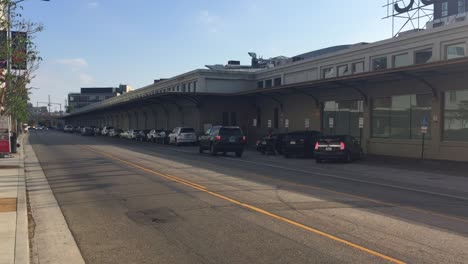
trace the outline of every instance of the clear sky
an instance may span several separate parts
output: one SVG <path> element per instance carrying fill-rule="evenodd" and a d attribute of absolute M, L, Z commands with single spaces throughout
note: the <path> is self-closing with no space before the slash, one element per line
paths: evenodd
<path fill-rule="evenodd" d="M 43 23 L 46 29 L 37 35 L 36 39 L 43 61 L 31 86 L 41 88 L 32 92 L 31 101 L 35 106 L 36 101 L 46 102 L 49 94 L 52 101 L 63 104 L 69 92 L 78 92 L 80 87 L 115 87 L 121 84 L 131 84 L 135 89 L 152 83 L 153 79 L 169 77 L 211 64 L 225 64 L 229 59 L 240 60 L 242 64 L 250 64 L 250 58 L 246 52 L 252 51 L 266 58 L 281 55 L 290 56 L 334 45 L 376 41 L 390 38 L 392 33 L 391 20 L 381 20 L 387 14 L 382 5 L 387 2 L 383 0 L 242 0 L 233 1 L 217 0 L 52 0 L 45 2 L 38 0 L 26 0 L 23 4 L 25 17 L 33 21 Z"/>

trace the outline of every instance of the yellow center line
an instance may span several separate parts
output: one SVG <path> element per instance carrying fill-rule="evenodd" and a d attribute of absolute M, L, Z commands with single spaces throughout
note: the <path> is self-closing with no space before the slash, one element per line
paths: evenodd
<path fill-rule="evenodd" d="M 147 172 L 166 178 L 193 188 L 224 200 L 259 213 L 273 218 L 308 231 L 330 239 L 367 253 L 374 256 L 381 258 L 393 263 L 404 264 L 405 262 L 391 257 L 370 249 L 319 230 L 278 215 L 257 207 L 239 201 L 234 199 L 212 191 L 201 185 L 173 176 L 155 171 L 116 157 L 107 153 L 99 151 L 89 147 L 83 147 L 91 151 L 124 163 Z"/>

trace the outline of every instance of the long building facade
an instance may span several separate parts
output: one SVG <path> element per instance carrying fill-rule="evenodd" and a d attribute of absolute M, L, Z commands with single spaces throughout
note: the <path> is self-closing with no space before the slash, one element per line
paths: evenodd
<path fill-rule="evenodd" d="M 303 58 L 282 59 L 285 63 L 272 64 L 262 68 L 228 67 L 214 67 L 196 70 L 157 82 L 129 93 L 82 108 L 67 117 L 67 122 L 76 125 L 114 126 L 124 129 L 172 128 L 178 126 L 191 126 L 201 133 L 213 125 L 238 125 L 242 127 L 251 142 L 271 130 L 278 132 L 301 130 L 318 130 L 326 134 L 351 134 L 361 139 L 364 150 L 371 154 L 411 157 L 420 157 L 422 149 L 423 127 L 427 127 L 424 150 L 426 158 L 449 160 L 468 161 L 468 59 L 466 55 L 468 46 L 468 20 L 448 25 L 402 35 L 398 37 L 378 42 L 343 46 Z"/>

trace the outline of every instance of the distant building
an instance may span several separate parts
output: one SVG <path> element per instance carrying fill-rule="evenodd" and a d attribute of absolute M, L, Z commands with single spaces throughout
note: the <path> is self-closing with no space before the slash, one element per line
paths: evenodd
<path fill-rule="evenodd" d="M 119 85 L 119 88 L 113 87 L 89 87 L 81 88 L 80 93 L 68 93 L 68 105 L 71 112 L 86 106 L 92 104 L 117 96 L 124 94 L 128 92 L 133 91 L 133 88 L 129 85 Z"/>
<path fill-rule="evenodd" d="M 34 107 L 32 103 L 28 103 L 28 112 L 33 115 L 42 114 L 48 113 L 48 107 L 46 106 Z"/>
<path fill-rule="evenodd" d="M 461 22 L 467 20 L 467 16 L 466 9 L 467 11 L 468 0 L 441 0 L 435 1 L 434 8 L 434 19 L 428 23 L 428 28 L 438 27 L 454 23 L 455 22 Z"/>

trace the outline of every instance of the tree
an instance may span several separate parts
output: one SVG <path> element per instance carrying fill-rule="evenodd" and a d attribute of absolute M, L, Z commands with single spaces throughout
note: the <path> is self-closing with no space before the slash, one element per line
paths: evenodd
<path fill-rule="evenodd" d="M 38 68 L 41 58 L 34 42 L 35 35 L 43 30 L 43 25 L 29 21 L 23 18 L 20 12 L 23 8 L 17 2 L 10 0 L 0 0 L 0 30 L 0 60 L 0 115 L 11 115 L 13 118 L 22 122 L 27 121 L 28 116 L 27 103 L 30 93 L 27 86 L 35 76 L 34 73 Z M 10 28 L 11 34 L 6 30 Z"/>

